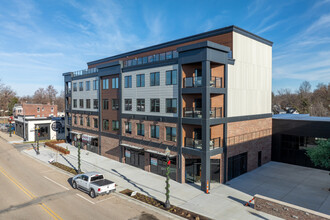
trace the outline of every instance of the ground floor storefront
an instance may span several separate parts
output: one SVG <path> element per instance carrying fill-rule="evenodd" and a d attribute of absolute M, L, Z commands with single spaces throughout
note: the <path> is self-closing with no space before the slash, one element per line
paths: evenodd
<path fill-rule="evenodd" d="M 79 146 L 86 150 L 99 154 L 99 137 L 92 134 L 88 134 L 83 132 L 75 131 L 70 131 L 70 138 L 72 141 L 72 145 L 76 146 L 77 147 Z"/>

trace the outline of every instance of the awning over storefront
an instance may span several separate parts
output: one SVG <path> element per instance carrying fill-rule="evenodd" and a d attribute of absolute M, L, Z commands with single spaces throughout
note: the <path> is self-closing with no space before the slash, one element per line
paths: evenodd
<path fill-rule="evenodd" d="M 153 150 L 145 149 L 145 153 L 146 152 L 153 154 L 159 155 L 165 157 L 166 157 L 166 154 L 158 151 Z M 169 155 L 170 158 L 174 158 L 177 156 L 175 155 Z"/>
<path fill-rule="evenodd" d="M 70 133 L 78 135 L 78 134 L 81 135 L 83 133 L 76 132 L 74 131 L 70 131 Z"/>
<path fill-rule="evenodd" d="M 119 146 L 123 146 L 123 147 L 132 149 L 141 151 L 141 150 L 145 149 L 144 148 L 131 145 L 126 144 L 122 144 Z"/>
<path fill-rule="evenodd" d="M 95 136 L 92 136 L 84 134 L 82 136 L 82 142 L 85 143 L 91 143 L 92 139 L 95 139 L 99 137 Z"/>

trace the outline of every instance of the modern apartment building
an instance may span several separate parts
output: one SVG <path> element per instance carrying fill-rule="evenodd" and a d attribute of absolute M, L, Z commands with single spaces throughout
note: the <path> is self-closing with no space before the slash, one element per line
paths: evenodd
<path fill-rule="evenodd" d="M 212 181 L 223 183 L 231 179 L 266 163 L 271 160 L 271 131 L 272 127 L 271 100 L 272 56 L 272 42 L 235 26 L 231 26 L 219 29 L 94 61 L 87 63 L 88 69 L 79 71 L 64 73 L 66 105 L 66 132 L 68 141 L 77 141 L 77 134 L 81 135 L 85 148 L 115 160 L 135 166 L 150 172 L 165 175 L 166 158 L 165 149 L 169 148 L 172 169 L 171 178 L 179 182 L 200 182 L 203 191 Z"/>

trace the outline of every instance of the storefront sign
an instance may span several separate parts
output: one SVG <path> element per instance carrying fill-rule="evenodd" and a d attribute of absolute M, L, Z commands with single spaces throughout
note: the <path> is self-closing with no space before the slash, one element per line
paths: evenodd
<path fill-rule="evenodd" d="M 130 158 L 131 154 L 130 151 L 126 150 L 125 151 L 125 157 Z"/>
<path fill-rule="evenodd" d="M 85 143 L 89 143 L 90 145 L 92 137 L 88 135 L 82 135 L 82 142 Z"/>
<path fill-rule="evenodd" d="M 157 166 L 158 162 L 157 164 L 157 158 L 152 158 L 151 156 L 150 163 L 152 165 Z"/>

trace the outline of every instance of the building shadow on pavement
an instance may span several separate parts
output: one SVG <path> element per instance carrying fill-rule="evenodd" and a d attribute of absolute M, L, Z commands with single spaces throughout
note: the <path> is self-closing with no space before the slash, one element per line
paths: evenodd
<path fill-rule="evenodd" d="M 124 175 L 120 173 L 116 170 L 114 169 L 110 169 L 117 174 L 122 178 L 133 186 L 140 190 L 142 192 L 146 194 L 150 197 L 154 199 L 156 199 L 155 197 L 151 195 L 146 191 L 142 188 L 140 187 L 134 182 L 130 179 L 128 178 Z"/>
<path fill-rule="evenodd" d="M 77 173 L 78 171 L 78 170 L 68 159 L 67 161 L 67 157 L 66 159 L 61 153 L 60 156 L 73 168 Z"/>

